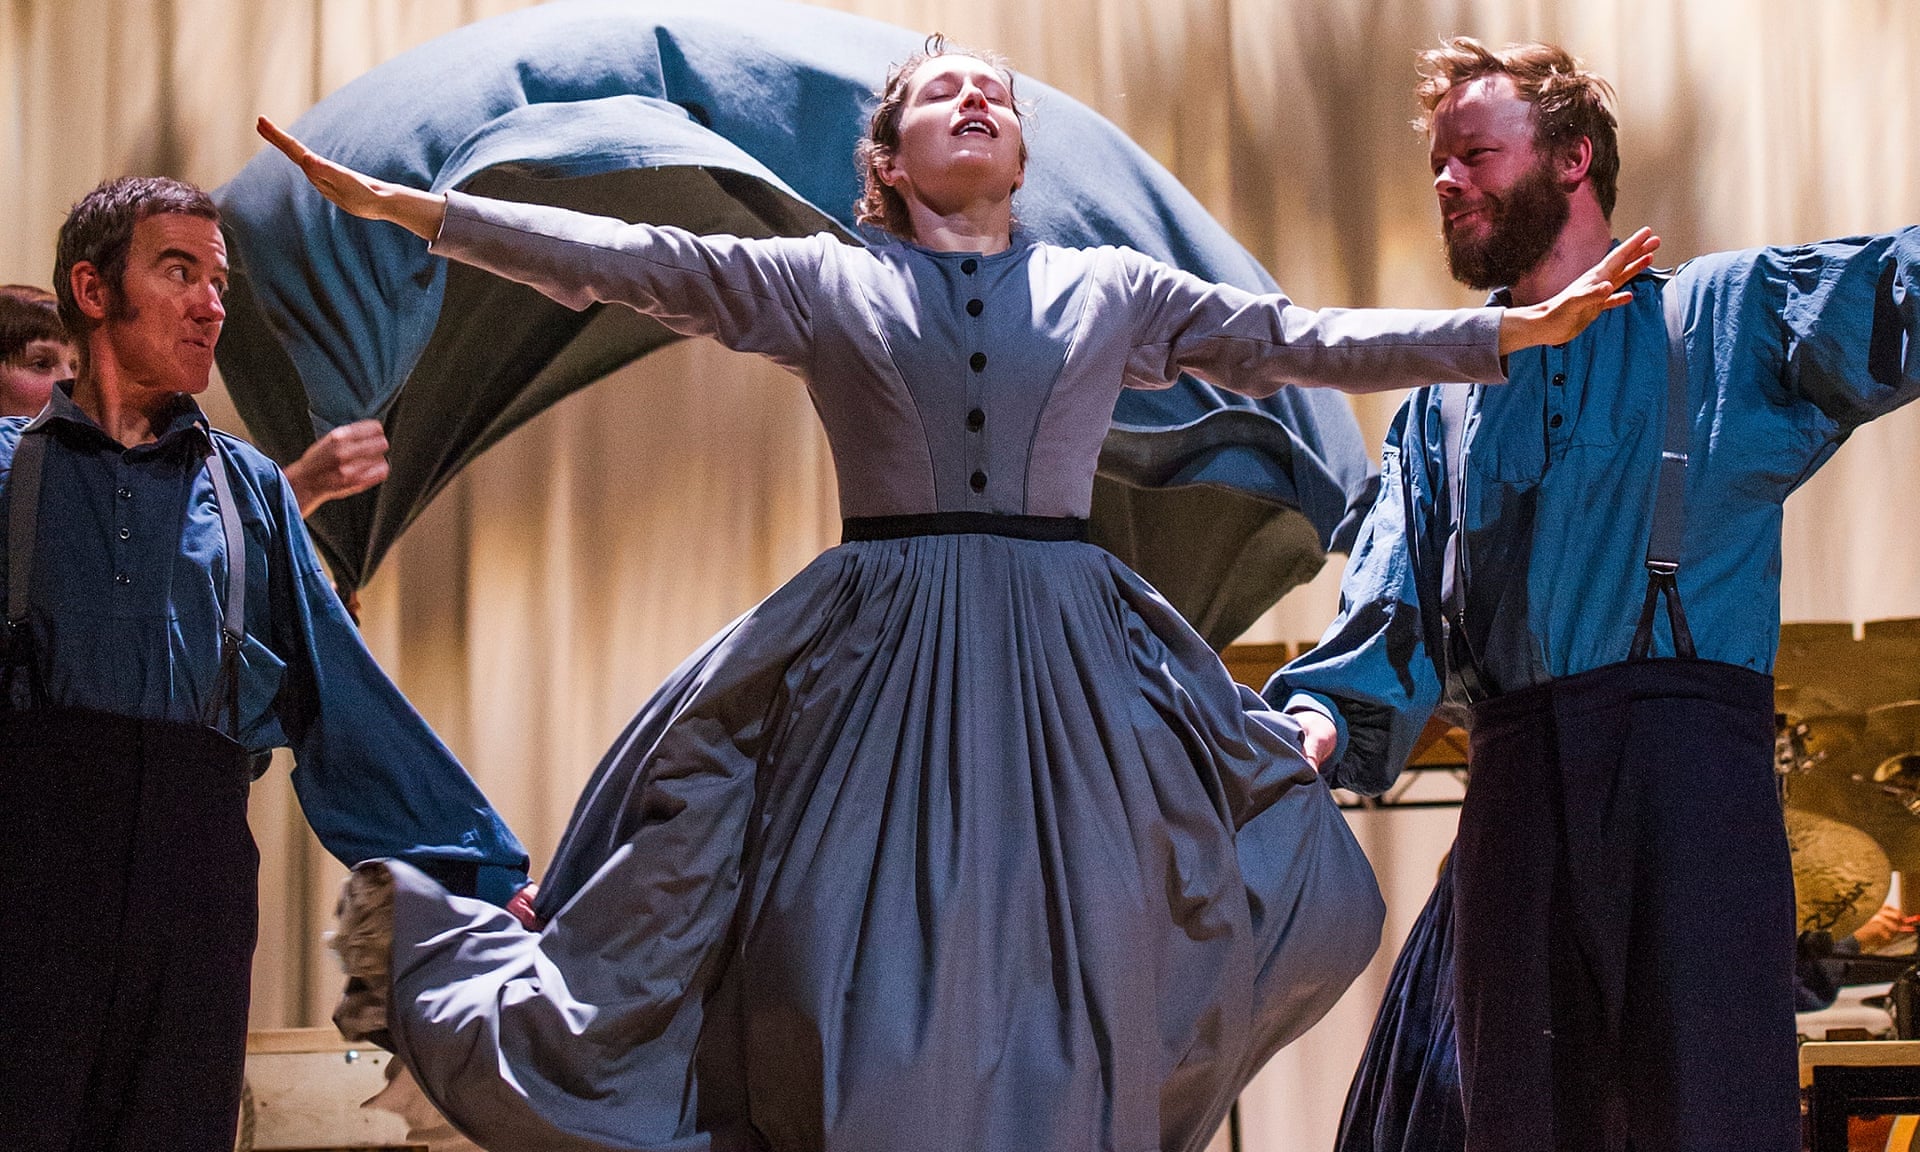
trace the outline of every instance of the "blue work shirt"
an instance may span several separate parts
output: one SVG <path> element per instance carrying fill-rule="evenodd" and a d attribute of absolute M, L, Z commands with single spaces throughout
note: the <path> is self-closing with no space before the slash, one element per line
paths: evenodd
<path fill-rule="evenodd" d="M 1920 396 L 1920 227 L 1889 234 L 1710 255 L 1685 264 L 1668 283 L 1646 274 L 1631 283 L 1632 303 L 1604 314 L 1567 345 L 1528 349 L 1509 358 L 1509 384 L 1473 389 L 1465 431 L 1466 627 L 1494 692 L 1509 692 L 1625 660 L 1647 590 L 1645 562 L 1666 406 L 1667 344 L 1662 292 L 1683 294 L 1692 427 L 1679 588 L 1699 657 L 1770 673 L 1778 647 L 1782 504 L 1859 426 Z M 1398 412 L 1383 450 L 1381 489 L 1343 573 L 1340 612 L 1316 648 L 1276 673 L 1264 693 L 1277 706 L 1314 706 L 1334 717 L 1342 739 L 1326 770 L 1334 784 L 1375 793 L 1392 783 L 1437 704 L 1458 720 L 1468 699 L 1456 673 L 1444 687 L 1430 645 L 1436 642 L 1448 481 L 1436 389 L 1421 389 Z M 1655 654 L 1674 653 L 1664 613 L 1656 623 Z M 1429 571 L 1416 574 L 1410 532 Z"/>
<path fill-rule="evenodd" d="M 247 546 L 244 644 L 240 682 L 239 741 L 253 753 L 290 745 L 296 757 L 292 780 L 306 816 L 326 849 L 346 864 L 389 855 L 416 863 L 454 887 L 502 904 L 526 878 L 527 855 L 463 769 L 373 660 L 319 565 L 300 518 L 296 501 L 279 468 L 245 442 L 214 431 L 225 459 Z M 146 719 L 201 723 L 219 686 L 220 632 L 227 566 L 222 525 L 206 460 L 204 416 L 187 396 L 155 442 L 124 448 L 74 404 L 68 382 L 53 390 L 28 620 L 50 703 Z M 28 420 L 7 417 L 0 425 L 0 601 L 5 598 L 12 456 Z"/>

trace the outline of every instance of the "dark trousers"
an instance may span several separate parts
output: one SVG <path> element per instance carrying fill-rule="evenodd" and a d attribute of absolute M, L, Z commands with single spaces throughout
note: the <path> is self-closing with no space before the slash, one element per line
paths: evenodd
<path fill-rule="evenodd" d="M 256 931 L 257 854 L 246 821 L 248 759 L 238 745 L 210 729 L 67 710 L 0 712 L 0 877 L 9 907 L 0 920 L 0 1147 L 18 1152 L 231 1152 L 242 1081 L 251 960 Z"/>
<path fill-rule="evenodd" d="M 1698 660 L 1654 660 L 1613 665 L 1491 700 L 1476 707 L 1470 757 L 1472 773 L 1454 856 L 1458 1026 L 1469 1152 L 1792 1152 L 1799 1148 L 1798 1090 L 1793 1012 L 1794 900 L 1789 855 L 1773 776 L 1772 680 L 1751 670 Z"/>
<path fill-rule="evenodd" d="M 1466 1140 L 1454 1017 L 1453 892 L 1451 859 L 1443 865 L 1434 890 L 1413 926 L 1396 963 L 1342 1114 L 1333 1152 L 1461 1152 Z"/>

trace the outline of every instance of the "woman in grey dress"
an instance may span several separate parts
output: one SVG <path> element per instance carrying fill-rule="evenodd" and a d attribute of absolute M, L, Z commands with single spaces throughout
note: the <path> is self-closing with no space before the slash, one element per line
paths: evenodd
<path fill-rule="evenodd" d="M 346 960 L 358 977 L 391 980 L 390 1037 L 436 1105 L 484 1145 L 552 1149 L 952 1149 L 1141 1152 L 1200 1148 L 1259 1064 L 1321 1016 L 1374 953 L 1383 909 L 1367 863 L 1298 746 L 1299 727 L 1230 679 L 1214 654 L 1153 590 L 1109 554 L 1081 541 L 1098 450 L 1121 387 L 1167 387 L 1182 371 L 1257 396 L 1291 383 L 1371 391 L 1448 380 L 1500 381 L 1503 353 L 1569 338 L 1610 303 L 1656 242 L 1642 234 L 1547 307 L 1443 312 L 1310 310 L 1200 280 L 1125 249 L 1064 250 L 1023 240 L 1011 216 L 1026 154 L 1010 72 L 933 42 L 891 76 L 862 153 L 870 190 L 862 214 L 900 239 L 864 248 L 822 237 L 738 240 L 384 184 L 330 163 L 263 120 L 261 131 L 346 211 L 403 224 L 444 254 L 526 283 L 571 306 L 624 302 L 678 330 L 770 357 L 805 379 L 834 451 L 847 538 L 692 655 L 648 701 L 594 774 L 528 920 L 449 895 L 402 863 L 365 865 L 349 885 Z"/>

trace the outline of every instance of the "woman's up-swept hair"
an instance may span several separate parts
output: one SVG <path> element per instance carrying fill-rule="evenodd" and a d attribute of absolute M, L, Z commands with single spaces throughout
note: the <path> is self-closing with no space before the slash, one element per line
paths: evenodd
<path fill-rule="evenodd" d="M 1472 37 L 1454 37 L 1418 54 L 1416 95 L 1422 114 L 1413 122 L 1417 131 L 1429 132 L 1433 112 L 1452 89 L 1487 75 L 1509 76 L 1520 98 L 1532 105 L 1535 149 L 1551 156 L 1584 138 L 1590 140 L 1592 150 L 1588 176 L 1603 214 L 1610 219 L 1616 199 L 1619 158 L 1613 89 L 1604 78 L 1586 69 L 1583 62 L 1558 46 L 1536 42 L 1509 45 L 1495 52 Z"/>
<path fill-rule="evenodd" d="M 22 285 L 0 285 L 0 365 L 21 360 L 29 345 L 39 341 L 70 343 L 67 333 L 58 316 L 57 300 L 53 293 L 37 287 Z"/>
<path fill-rule="evenodd" d="M 924 47 L 890 69 L 871 117 L 868 135 L 857 146 L 854 159 L 861 173 L 862 191 L 855 203 L 856 222 L 877 227 L 900 239 L 914 240 L 912 226 L 903 197 L 880 177 L 881 168 L 899 145 L 899 128 L 908 87 L 919 67 L 939 56 L 966 56 L 987 64 L 999 73 L 1011 96 L 1014 91 L 1014 77 L 1005 60 L 997 54 L 969 49 L 953 43 L 937 32 L 926 39 Z M 1028 158 L 1024 136 L 1021 143 L 1020 160 L 1023 169 Z M 1016 97 L 1013 106 L 1024 124 L 1025 114 Z"/>

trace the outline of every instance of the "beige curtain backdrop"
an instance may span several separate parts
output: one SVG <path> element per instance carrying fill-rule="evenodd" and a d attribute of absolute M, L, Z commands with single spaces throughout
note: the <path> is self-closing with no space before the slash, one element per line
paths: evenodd
<path fill-rule="evenodd" d="M 1890 228 L 1920 220 L 1920 4 L 1904 0 L 846 0 L 848 10 L 1006 51 L 1018 66 L 1102 111 L 1168 165 L 1302 303 L 1431 305 L 1474 302 L 1444 275 L 1422 141 L 1408 130 L 1412 52 L 1444 33 L 1561 40 L 1618 83 L 1623 123 L 1622 231 L 1649 222 L 1664 232 L 1670 256 Z M 569 400 L 493 451 L 442 496 L 363 595 L 372 648 L 544 863 L 598 754 L 662 676 L 720 625 L 755 602 L 836 538 L 831 466 L 801 387 L 778 371 L 707 346 L 680 345 Z M 10 0 L 0 7 L 0 282 L 48 280 L 53 232 L 69 204 L 105 175 L 146 170 L 218 185 L 256 151 L 255 114 L 291 121 L 323 95 L 394 54 L 465 23 L 523 5 L 515 0 Z M 1783 587 L 1788 619 L 1859 619 L 1920 614 L 1920 410 L 1866 428 L 1789 509 Z M 1245 1148 L 1265 1152 L 1324 1149 L 1395 946 L 1424 897 L 1452 828 L 1449 814 L 1397 812 L 1356 818 L 1393 905 L 1387 945 L 1375 966 L 1321 1028 L 1275 1060 L 1244 1100 Z M 255 791 L 254 812 L 265 863 L 254 1021 L 263 1028 L 324 1021 L 336 979 L 320 943 L 340 868 L 311 842 L 280 765 Z M 1332 614 L 1333 570 L 1268 615 L 1255 639 L 1311 639 Z M 1395 402 L 1373 397 L 1356 408 L 1376 444 Z M 218 385 L 208 407 L 238 427 Z"/>

